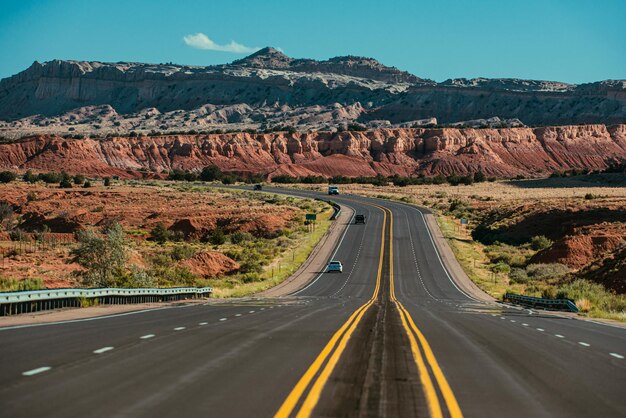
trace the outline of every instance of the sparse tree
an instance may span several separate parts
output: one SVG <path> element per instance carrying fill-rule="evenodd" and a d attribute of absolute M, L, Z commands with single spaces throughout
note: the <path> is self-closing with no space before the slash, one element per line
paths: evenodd
<path fill-rule="evenodd" d="M 120 224 L 114 222 L 104 235 L 96 233 L 93 229 L 89 229 L 81 231 L 77 234 L 77 239 L 79 243 L 78 247 L 72 251 L 73 261 L 82 266 L 85 270 L 80 273 L 84 283 L 85 284 L 92 287 L 108 287 L 114 285 L 117 277 L 122 275 L 128 256 L 128 251 L 123 229 Z"/>

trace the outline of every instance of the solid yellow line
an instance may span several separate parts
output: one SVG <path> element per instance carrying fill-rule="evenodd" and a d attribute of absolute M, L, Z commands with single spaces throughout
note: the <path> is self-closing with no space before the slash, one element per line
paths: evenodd
<path fill-rule="evenodd" d="M 463 416 L 455 396 L 440 367 L 427 340 L 416 325 L 409 313 L 399 300 L 395 297 L 395 286 L 393 266 L 393 217 L 390 209 L 389 211 L 390 225 L 390 242 L 389 246 L 390 256 L 390 295 L 401 313 L 401 317 L 403 325 L 409 337 L 413 354 L 420 371 L 420 378 L 425 388 L 426 395 L 432 417 L 441 417 L 441 411 L 438 398 L 432 386 L 432 381 L 426 371 L 427 379 L 422 378 L 423 371 L 425 371 L 425 366 L 415 338 L 407 325 L 407 319 L 410 327 L 418 338 L 446 403 L 451 418 L 462 418 Z"/>
<path fill-rule="evenodd" d="M 420 351 L 415 337 L 409 328 L 403 311 L 399 305 L 399 301 L 394 301 L 394 302 L 401 318 L 402 324 L 409 339 L 410 344 L 414 359 L 417 365 L 421 382 L 423 387 L 427 403 L 431 418 L 442 418 L 442 412 L 439 400 L 434 386 L 426 365 Z"/>
<path fill-rule="evenodd" d="M 411 350 L 419 372 L 420 379 L 425 395 L 431 418 L 442 418 L 442 412 L 439 400 L 433 383 L 423 358 L 416 340 L 408 325 L 400 303 L 395 296 L 395 285 L 393 255 L 393 216 L 391 210 L 389 210 L 390 228 L 389 252 L 390 274 L 390 297 L 396 306 L 402 322 L 403 327 L 409 339 Z"/>
<path fill-rule="evenodd" d="M 353 313 L 350 317 L 334 335 L 301 378 L 285 400 L 275 415 L 276 418 L 285 418 L 290 416 L 304 392 L 336 344 L 338 339 L 342 336 L 340 341 L 336 349 L 320 375 L 314 384 L 297 415 L 299 417 L 306 417 L 310 416 L 318 401 L 322 391 L 339 358 L 345 349 L 349 339 L 367 310 L 378 297 L 382 272 L 385 241 L 384 239 L 387 213 L 383 211 L 383 219 L 382 238 L 377 277 L 375 289 L 371 298 L 363 305 Z M 349 329 L 344 334 L 345 328 Z"/>
<path fill-rule="evenodd" d="M 440 389 L 446 402 L 447 407 L 450 414 L 451 418 L 462 418 L 463 415 L 453 392 L 439 365 L 431 348 L 425 337 L 420 331 L 407 311 L 407 314 L 409 324 L 417 336 L 425 353 L 427 360 L 430 365 Z M 402 309 L 406 311 L 403 306 Z"/>

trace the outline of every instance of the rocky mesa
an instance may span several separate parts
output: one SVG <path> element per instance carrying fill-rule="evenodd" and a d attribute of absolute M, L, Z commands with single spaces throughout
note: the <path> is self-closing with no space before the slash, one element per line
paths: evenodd
<path fill-rule="evenodd" d="M 202 67 L 168 64 L 55 60 L 42 63 L 36 62 L 26 70 L 0 81 L 0 122 L 0 135 L 13 138 L 28 134 L 43 133 L 120 134 L 133 130 L 141 133 L 246 129 L 269 130 L 281 126 L 292 126 L 301 131 L 333 129 L 355 123 L 371 128 L 434 125 L 486 126 L 491 127 L 567 125 L 586 123 L 616 124 L 626 122 L 626 80 L 609 80 L 579 85 L 548 81 L 509 79 L 451 79 L 441 82 L 424 79 L 366 57 L 344 56 L 327 60 L 295 59 L 268 47 L 240 60 L 227 64 Z"/>
<path fill-rule="evenodd" d="M 30 169 L 37 171 L 60 170 L 94 176 L 116 175 L 127 177 L 166 172 L 175 169 L 198 171 L 208 165 L 215 164 L 225 171 L 260 174 L 270 177 L 282 174 L 292 175 L 353 176 L 398 175 L 402 176 L 463 174 L 481 171 L 490 176 L 510 177 L 519 175 L 542 176 L 557 170 L 580 169 L 605 169 L 608 165 L 626 163 L 626 125 L 576 125 L 555 127 L 492 129 L 425 128 L 379 129 L 365 131 L 293 133 L 277 132 L 263 134 L 241 133 L 201 135 L 180 135 L 117 137 L 100 139 L 66 139 L 56 136 L 34 136 L 14 142 L 0 144 L 0 168 L 23 171 Z"/>

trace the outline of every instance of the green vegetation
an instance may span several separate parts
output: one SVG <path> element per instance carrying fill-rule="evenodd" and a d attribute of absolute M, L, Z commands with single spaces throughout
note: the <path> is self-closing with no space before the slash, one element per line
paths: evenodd
<path fill-rule="evenodd" d="M 547 298 L 567 298 L 573 300 L 582 312 L 591 316 L 622 320 L 626 320 L 626 297 L 607 291 L 602 285 L 581 279 L 572 279 L 571 269 L 563 264 L 555 263 L 530 263 L 530 259 L 536 252 L 550 248 L 554 243 L 543 235 L 535 236 L 527 243 L 519 245 L 511 245 L 498 242 L 488 245 L 470 238 L 468 231 L 461 230 L 451 215 L 465 206 L 453 201 L 446 215 L 440 215 L 437 220 L 457 259 L 470 278 L 482 289 L 496 298 L 500 298 L 507 292 Z"/>
<path fill-rule="evenodd" d="M 27 291 L 44 289 L 45 287 L 42 280 L 38 278 L 30 278 L 22 280 L 18 280 L 10 278 L 0 277 L 0 292 L 4 292 Z"/>
<path fill-rule="evenodd" d="M 118 278 L 124 276 L 125 265 L 128 258 L 128 248 L 121 225 L 115 223 L 107 229 L 103 231 L 103 234 L 99 234 L 92 229 L 88 229 L 78 232 L 76 237 L 79 244 L 77 248 L 72 251 L 73 261 L 82 266 L 85 270 L 79 273 L 82 280 L 85 285 L 91 287 L 114 287 L 117 283 Z"/>
<path fill-rule="evenodd" d="M 10 171 L 4 171 L 0 172 L 0 183 L 8 183 L 13 181 L 17 178 L 16 174 Z"/>

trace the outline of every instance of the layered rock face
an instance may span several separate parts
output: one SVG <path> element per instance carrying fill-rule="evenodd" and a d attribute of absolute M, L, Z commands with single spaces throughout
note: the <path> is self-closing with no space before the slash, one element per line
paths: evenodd
<path fill-rule="evenodd" d="M 349 56 L 320 61 L 305 59 L 293 59 L 271 48 L 266 48 L 248 57 L 230 64 L 202 67 L 167 64 L 113 63 L 56 60 L 41 64 L 36 62 L 28 69 L 12 77 L 0 80 L 0 120 L 13 121 L 37 115 L 50 116 L 60 115 L 79 108 L 110 105 L 118 114 L 134 114 L 154 108 L 159 114 L 178 111 L 201 113 L 205 105 L 228 108 L 236 107 L 236 117 L 228 119 L 226 123 L 238 123 L 255 128 L 278 124 L 283 112 L 295 112 L 303 116 L 288 119 L 289 123 L 305 128 L 320 129 L 341 122 L 371 123 L 375 121 L 384 121 L 393 125 L 435 117 L 441 125 L 467 120 L 486 119 L 497 116 L 503 119 L 518 119 L 530 126 L 594 123 L 614 124 L 626 122 L 626 80 L 612 80 L 580 85 L 555 82 L 508 79 L 455 79 L 437 83 L 382 64 L 371 58 Z M 355 107 L 358 111 L 347 118 L 332 114 L 332 108 Z M 150 129 L 164 125 L 170 129 L 163 117 L 157 124 L 132 123 L 134 129 Z M 218 126 L 224 122 L 200 118 L 194 126 Z M 315 120 L 321 113 L 328 114 L 323 121 Z"/>
<path fill-rule="evenodd" d="M 69 140 L 54 136 L 36 136 L 13 143 L 0 144 L 0 169 L 60 170 L 96 176 L 113 175 L 132 177 L 144 172 L 158 173 L 174 169 L 199 170 L 208 165 L 215 164 L 225 171 L 259 173 L 270 177 L 280 174 L 299 176 L 312 175 L 332 176 L 339 175 L 351 176 L 398 175 L 404 176 L 472 173 L 481 170 L 489 176 L 537 176 L 573 168 L 603 169 L 612 163 L 626 162 L 626 125 L 587 125 L 537 128 L 483 129 L 380 129 L 361 132 L 331 132 L 297 133 L 188 135 Z"/>

